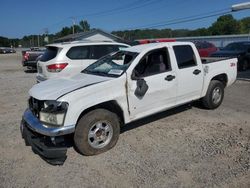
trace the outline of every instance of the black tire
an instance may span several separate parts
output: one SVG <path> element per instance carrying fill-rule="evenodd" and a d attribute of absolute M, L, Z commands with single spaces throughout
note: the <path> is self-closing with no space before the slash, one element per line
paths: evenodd
<path fill-rule="evenodd" d="M 94 155 L 102 153 L 110 149 L 115 146 L 118 140 L 120 132 L 120 124 L 119 119 L 116 114 L 104 109 L 96 109 L 86 114 L 81 118 L 77 124 L 74 136 L 74 142 L 76 147 L 81 154 L 86 155 Z M 102 141 L 97 141 L 103 137 L 108 137 L 102 144 Z M 113 130 L 106 133 L 105 131 L 105 127 L 107 127 L 111 130 Z M 97 148 L 98 145 L 98 147 L 102 145 L 103 144 L 103 147 Z M 102 128 L 98 128 L 100 125 L 100 123 Z M 95 141 L 99 142 L 95 144 L 94 140 Z M 90 134 L 94 132 L 95 132 L 95 134 Z M 94 137 L 89 136 L 94 135 Z"/>
<path fill-rule="evenodd" d="M 212 80 L 210 83 L 206 94 L 202 99 L 203 106 L 208 109 L 214 109 L 218 108 L 221 104 L 223 100 L 224 96 L 224 86 L 222 82 L 216 80 Z M 216 93 L 218 93 L 219 94 L 215 96 Z"/>

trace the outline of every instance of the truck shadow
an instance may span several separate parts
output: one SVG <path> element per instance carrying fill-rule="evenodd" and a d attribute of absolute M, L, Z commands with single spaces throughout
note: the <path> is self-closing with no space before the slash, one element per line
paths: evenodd
<path fill-rule="evenodd" d="M 184 105 L 171 109 L 158 113 L 149 116 L 135 121 L 125 125 L 122 127 L 120 132 L 121 134 L 126 132 L 137 128 L 152 122 L 157 121 L 164 118 L 168 117 L 172 115 L 177 114 L 184 111 L 191 109 L 193 104 L 189 103 Z"/>

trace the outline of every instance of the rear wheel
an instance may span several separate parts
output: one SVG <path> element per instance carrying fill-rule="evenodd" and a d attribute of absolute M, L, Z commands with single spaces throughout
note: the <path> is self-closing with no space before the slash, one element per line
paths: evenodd
<path fill-rule="evenodd" d="M 90 112 L 83 116 L 79 121 L 77 125 L 75 133 L 74 138 L 75 145 L 79 151 L 81 153 L 85 155 L 95 155 L 106 151 L 114 147 L 118 140 L 120 132 L 120 124 L 117 115 L 107 110 L 103 109 L 98 109 Z"/>
<path fill-rule="evenodd" d="M 224 96 L 224 86 L 222 82 L 216 80 L 212 80 L 210 83 L 206 94 L 202 99 L 203 106 L 208 109 L 214 109 L 220 106 L 223 100 Z"/>

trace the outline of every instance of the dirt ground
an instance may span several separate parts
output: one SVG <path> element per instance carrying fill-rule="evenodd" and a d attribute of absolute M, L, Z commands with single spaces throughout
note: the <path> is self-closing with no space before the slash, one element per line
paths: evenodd
<path fill-rule="evenodd" d="M 250 81 L 238 80 L 231 88 L 226 88 L 224 102 L 218 109 L 210 111 L 193 106 L 189 108 L 185 106 L 149 117 L 129 125 L 123 129 L 117 144 L 113 149 L 100 155 L 88 157 L 80 155 L 72 147 L 67 152 L 68 157 L 63 166 L 52 166 L 33 153 L 30 147 L 25 146 L 19 130 L 19 126 L 23 112 L 27 106 L 28 91 L 35 82 L 35 73 L 25 73 L 21 65 L 21 55 L 17 54 L 7 55 L 0 54 L 0 173 L 0 187 L 128 187 L 233 187 L 250 188 Z M 241 74 L 245 78 L 250 79 L 250 71 Z"/>

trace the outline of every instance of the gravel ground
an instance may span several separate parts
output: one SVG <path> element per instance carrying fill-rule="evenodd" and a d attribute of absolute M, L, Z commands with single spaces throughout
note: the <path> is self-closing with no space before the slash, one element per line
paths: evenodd
<path fill-rule="evenodd" d="M 241 187 L 250 188 L 250 82 L 239 80 L 231 87 L 226 89 L 224 101 L 220 108 L 210 111 L 198 108 L 185 106 L 166 112 L 155 115 L 129 125 L 124 129 L 116 146 L 108 152 L 95 156 L 88 157 L 80 155 L 72 147 L 68 151 L 68 157 L 63 166 L 52 166 L 48 164 L 32 152 L 31 148 L 26 146 L 20 135 L 19 126 L 22 114 L 27 106 L 28 91 L 35 82 L 35 73 L 25 73 L 21 65 L 21 57 L 19 53 L 10 55 L 0 55 L 0 172 L 0 187 L 172 187 Z M 244 78 L 250 78 L 250 71 L 244 73 Z"/>

